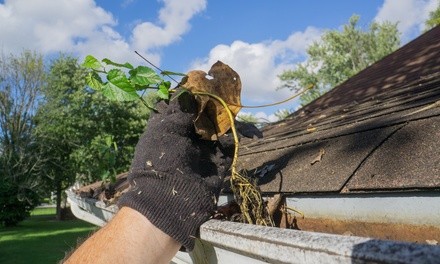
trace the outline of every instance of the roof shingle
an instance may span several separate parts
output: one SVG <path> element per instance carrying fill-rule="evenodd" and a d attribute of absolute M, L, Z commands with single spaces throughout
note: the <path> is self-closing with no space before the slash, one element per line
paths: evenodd
<path fill-rule="evenodd" d="M 395 191 L 403 190 L 440 189 L 440 89 L 440 25 L 367 68 L 303 108 L 282 121 L 267 127 L 263 130 L 265 138 L 258 140 L 243 140 L 240 152 L 241 168 L 258 179 L 263 192 L 307 193 L 312 192 L 357 192 L 390 190 Z"/>

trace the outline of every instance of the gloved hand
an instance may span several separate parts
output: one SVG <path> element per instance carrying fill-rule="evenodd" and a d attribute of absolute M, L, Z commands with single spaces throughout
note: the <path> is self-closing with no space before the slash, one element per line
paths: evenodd
<path fill-rule="evenodd" d="M 197 112 L 197 105 L 192 94 L 185 92 L 170 101 L 168 106 L 163 102 L 158 104 L 158 113 L 153 113 L 148 122 L 146 130 L 140 139 L 137 145 L 129 176 L 130 190 L 120 198 L 118 203 L 119 207 L 128 206 L 138 211 L 147 217 L 150 222 L 180 243 L 190 252 L 194 247 L 194 240 L 201 224 L 208 220 L 216 208 L 216 202 L 225 176 L 228 172 L 230 167 L 234 149 L 231 137 L 217 141 L 209 141 L 201 140 L 195 132 L 193 121 Z"/>

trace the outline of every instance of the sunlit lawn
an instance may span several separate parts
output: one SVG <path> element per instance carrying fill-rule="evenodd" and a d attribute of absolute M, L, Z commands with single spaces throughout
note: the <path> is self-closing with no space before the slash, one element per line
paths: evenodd
<path fill-rule="evenodd" d="M 88 236 L 96 227 L 83 221 L 79 220 L 55 221 L 55 208 L 43 208 L 41 209 L 35 209 L 32 213 L 31 217 L 19 224 L 18 226 L 10 228 L 0 227 L 0 263 L 4 264 L 9 263 L 13 264 L 28 263 L 36 264 L 41 263 L 56 263 L 64 257 L 65 253 L 77 245 L 78 240 Z"/>

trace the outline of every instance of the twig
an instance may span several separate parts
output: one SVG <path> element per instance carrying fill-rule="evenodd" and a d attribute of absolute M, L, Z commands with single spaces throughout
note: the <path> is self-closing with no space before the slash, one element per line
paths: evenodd
<path fill-rule="evenodd" d="M 301 95 L 307 91 L 313 88 L 315 86 L 312 84 L 307 87 L 303 89 L 299 92 L 288 98 L 284 100 L 273 103 L 261 105 L 252 106 L 233 104 L 232 103 L 229 105 L 245 108 L 260 108 L 272 106 L 282 104 L 291 100 Z M 147 59 L 143 56 L 137 51 L 135 51 L 136 54 L 157 70 L 167 76 L 177 84 L 179 84 L 179 82 L 160 68 Z"/>
<path fill-rule="evenodd" d="M 301 218 L 304 218 L 304 213 L 303 213 L 300 211 L 296 209 L 286 206 L 284 206 L 284 208 L 290 210 L 299 214 L 303 217 Z"/>
<path fill-rule="evenodd" d="M 163 73 L 164 71 L 151 62 L 139 53 L 139 52 L 136 51 L 134 52 L 149 64 L 160 72 Z M 164 74 L 169 77 L 172 80 L 178 84 L 179 82 L 176 80 L 170 75 L 166 73 Z"/>
<path fill-rule="evenodd" d="M 425 111 L 436 107 L 440 107 L 440 100 L 439 100 L 435 102 L 418 110 L 417 110 L 406 115 L 407 116 L 413 115 L 417 113 Z"/>

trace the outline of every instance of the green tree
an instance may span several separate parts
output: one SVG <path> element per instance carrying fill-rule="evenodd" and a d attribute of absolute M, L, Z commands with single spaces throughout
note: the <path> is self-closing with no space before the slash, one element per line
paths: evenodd
<path fill-rule="evenodd" d="M 43 161 L 36 149 L 34 130 L 35 126 L 33 118 L 38 105 L 38 100 L 41 89 L 45 81 L 45 73 L 42 56 L 29 51 L 25 51 L 17 56 L 12 55 L 8 56 L 3 55 L 0 60 L 0 225 L 14 225 L 23 220 L 38 203 L 39 199 L 38 192 L 41 185 L 39 174 L 39 168 Z"/>
<path fill-rule="evenodd" d="M 369 30 L 365 31 L 358 27 L 359 16 L 353 15 L 350 19 L 348 24 L 344 25 L 342 31 L 334 30 L 330 30 L 324 33 L 320 41 L 315 42 L 307 49 L 308 57 L 307 61 L 299 65 L 293 70 L 288 70 L 282 73 L 279 77 L 283 83 L 281 88 L 286 88 L 297 91 L 301 90 L 305 87 L 314 86 L 309 91 L 303 94 L 300 98 L 302 106 L 309 103 L 331 89 L 398 48 L 400 44 L 400 37 L 397 28 L 397 24 L 393 24 L 388 22 L 380 23 L 373 22 L 369 27 Z"/>
<path fill-rule="evenodd" d="M 438 25 L 440 25 L 440 1 L 438 1 L 437 8 L 429 13 L 429 17 L 425 22 L 425 30 L 423 31 L 427 31 L 433 28 Z"/>
<path fill-rule="evenodd" d="M 274 114 L 277 118 L 279 122 L 280 121 L 286 119 L 289 115 L 293 113 L 295 111 L 288 109 L 281 109 L 277 110 Z"/>
<path fill-rule="evenodd" d="M 239 121 L 254 124 L 254 125 L 260 123 L 260 119 L 251 113 L 239 113 L 236 118 Z"/>
<path fill-rule="evenodd" d="M 100 94 L 87 87 L 85 83 L 86 70 L 79 66 L 77 59 L 63 55 L 51 63 L 47 86 L 44 92 L 44 98 L 37 115 L 37 133 L 41 149 L 47 161 L 43 169 L 49 187 L 57 192 L 57 217 L 61 218 L 61 196 L 63 191 L 77 180 L 87 183 L 105 178 L 110 178 L 117 173 L 128 170 L 136 143 L 145 126 L 147 115 L 147 110 L 139 101 L 126 103 L 110 102 Z"/>

